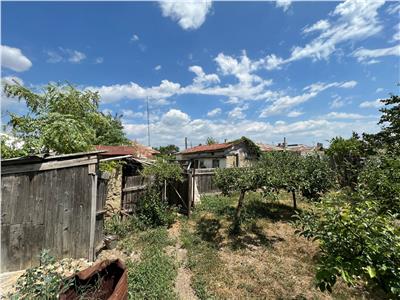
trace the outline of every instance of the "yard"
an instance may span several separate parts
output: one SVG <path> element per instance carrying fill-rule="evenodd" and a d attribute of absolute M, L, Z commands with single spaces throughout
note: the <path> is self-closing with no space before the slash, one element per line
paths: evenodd
<path fill-rule="evenodd" d="M 127 255 L 129 271 L 129 292 L 132 299 L 175 299 L 192 299 L 196 297 L 202 299 L 246 299 L 250 298 L 283 299 L 382 299 L 381 295 L 373 294 L 361 285 L 353 289 L 339 281 L 332 294 L 319 291 L 314 285 L 315 267 L 315 259 L 318 254 L 318 244 L 298 236 L 291 222 L 294 211 L 291 206 L 290 196 L 285 193 L 281 193 L 278 200 L 264 200 L 259 193 L 249 193 L 246 197 L 240 234 L 231 234 L 231 227 L 237 195 L 231 197 L 217 196 L 203 196 L 201 203 L 196 208 L 190 219 L 181 216 L 169 229 L 162 227 L 140 231 L 128 235 L 119 242 L 118 249 Z M 311 205 L 304 201 L 300 201 L 298 209 L 305 210 Z"/>

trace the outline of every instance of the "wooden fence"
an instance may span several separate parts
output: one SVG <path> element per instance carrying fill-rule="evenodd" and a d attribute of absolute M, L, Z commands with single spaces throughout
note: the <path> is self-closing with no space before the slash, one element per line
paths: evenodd
<path fill-rule="evenodd" d="M 2 179 L 1 184 L 2 195 L 1 200 L 1 267 L 0 272 L 13 271 L 27 268 L 38 264 L 40 251 L 48 248 L 51 254 L 57 258 L 72 257 L 93 260 L 96 245 L 102 240 L 103 214 L 99 212 L 96 219 L 96 211 L 102 212 L 105 196 L 105 181 L 101 179 L 98 184 L 97 179 L 98 150 L 94 152 L 81 153 L 43 158 L 36 157 L 32 158 L 3 160 L 1 164 Z"/>
<path fill-rule="evenodd" d="M 182 173 L 183 177 L 183 181 L 172 185 L 168 184 L 165 188 L 165 196 L 169 203 L 180 208 L 182 212 L 189 214 L 190 212 L 189 207 L 192 207 L 202 194 L 213 193 L 219 192 L 219 190 L 214 183 L 213 178 L 215 175 L 215 169 L 193 169 Z M 122 209 L 128 213 L 135 213 L 138 202 L 141 196 L 143 197 L 146 187 L 151 181 L 150 179 L 137 174 L 136 176 L 124 176 L 122 184 Z"/>

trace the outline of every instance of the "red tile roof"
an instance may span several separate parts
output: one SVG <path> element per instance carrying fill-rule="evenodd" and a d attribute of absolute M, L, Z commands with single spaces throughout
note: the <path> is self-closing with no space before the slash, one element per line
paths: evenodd
<path fill-rule="evenodd" d="M 154 154 L 159 154 L 159 151 L 153 149 L 149 147 L 136 143 L 132 143 L 132 146 L 113 146 L 97 145 L 95 146 L 96 150 L 106 150 L 107 152 L 100 154 L 103 156 L 114 156 L 133 155 L 133 157 L 138 158 L 145 158 L 152 159 Z"/>
<path fill-rule="evenodd" d="M 234 144 L 232 143 L 222 143 L 220 144 L 202 145 L 193 147 L 185 150 L 181 151 L 181 154 L 187 154 L 203 152 L 211 152 L 228 149 L 230 147 Z"/>

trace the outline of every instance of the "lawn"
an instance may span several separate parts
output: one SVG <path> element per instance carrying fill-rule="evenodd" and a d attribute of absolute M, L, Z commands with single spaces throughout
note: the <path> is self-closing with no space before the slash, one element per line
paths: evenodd
<path fill-rule="evenodd" d="M 278 200 L 268 201 L 263 199 L 259 193 L 249 193 L 246 197 L 240 234 L 232 234 L 232 220 L 237 197 L 211 196 L 204 196 L 189 220 L 183 221 L 181 237 L 184 246 L 188 251 L 188 259 L 187 266 L 192 272 L 192 286 L 197 296 L 201 299 L 243 299 L 253 298 L 276 299 L 370 299 L 375 297 L 362 287 L 350 288 L 341 281 L 336 285 L 332 294 L 320 292 L 314 285 L 315 261 L 318 251 L 318 245 L 297 235 L 291 222 L 294 211 L 291 206 L 291 201 L 287 194 L 281 194 Z M 311 205 L 301 200 L 298 209 L 306 209 Z"/>
<path fill-rule="evenodd" d="M 129 272 L 129 291 L 130 299 L 191 299 L 195 297 L 202 299 L 382 299 L 362 286 L 350 287 L 339 280 L 332 294 L 319 291 L 315 286 L 314 281 L 318 244 L 297 235 L 293 224 L 295 212 L 292 207 L 291 197 L 285 193 L 279 194 L 278 200 L 265 200 L 260 193 L 247 193 L 239 233 L 233 233 L 232 226 L 237 196 L 203 196 L 190 218 L 181 215 L 171 228 L 159 227 L 151 229 L 130 231 L 119 243 L 119 250 L 125 253 Z M 297 210 L 308 210 L 312 204 L 300 199 Z"/>

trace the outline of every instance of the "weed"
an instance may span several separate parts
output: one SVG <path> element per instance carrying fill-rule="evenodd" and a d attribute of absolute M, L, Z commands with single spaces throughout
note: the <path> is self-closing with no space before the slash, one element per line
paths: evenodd
<path fill-rule="evenodd" d="M 134 262 L 130 261 L 127 263 L 128 271 L 129 299 L 175 299 L 174 284 L 177 273 L 177 267 L 173 259 L 166 254 L 163 250 L 166 246 L 171 245 L 172 241 L 168 237 L 166 229 L 162 228 L 151 229 L 145 232 L 139 237 L 138 242 L 143 248 L 141 258 L 139 262 Z"/>

